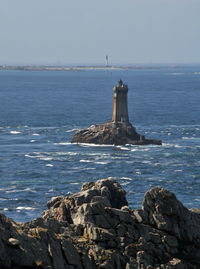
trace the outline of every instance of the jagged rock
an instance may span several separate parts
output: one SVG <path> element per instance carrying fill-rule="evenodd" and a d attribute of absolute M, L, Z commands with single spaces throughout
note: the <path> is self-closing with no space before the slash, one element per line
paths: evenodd
<path fill-rule="evenodd" d="M 0 269 L 33 269 L 37 268 L 44 269 L 139 269 L 200 269 L 200 216 L 198 210 L 192 211 L 187 209 L 176 198 L 174 194 L 160 187 L 153 188 L 146 193 L 141 209 L 131 210 L 128 206 L 124 191 L 116 181 L 109 178 L 84 184 L 80 192 L 66 197 L 62 196 L 52 198 L 48 204 L 48 208 L 41 217 L 26 223 L 17 223 L 1 214 L 0 215 Z"/>
<path fill-rule="evenodd" d="M 142 207 L 144 212 L 148 215 L 148 223 L 160 230 L 162 230 L 170 233 L 179 239 L 189 242 L 195 242 L 200 243 L 200 235 L 199 231 L 200 223 L 200 215 L 187 209 L 187 208 L 182 205 L 182 203 L 177 200 L 174 194 L 162 188 L 158 187 L 147 192 L 144 198 Z"/>

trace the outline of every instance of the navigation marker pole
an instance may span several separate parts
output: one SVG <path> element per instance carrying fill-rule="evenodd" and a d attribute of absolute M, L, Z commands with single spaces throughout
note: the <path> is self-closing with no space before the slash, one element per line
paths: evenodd
<path fill-rule="evenodd" d="M 109 66 L 108 61 L 108 55 L 106 55 L 106 67 L 108 67 Z"/>

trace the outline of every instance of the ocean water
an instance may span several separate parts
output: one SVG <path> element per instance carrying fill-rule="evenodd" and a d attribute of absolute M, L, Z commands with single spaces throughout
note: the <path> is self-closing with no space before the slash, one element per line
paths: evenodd
<path fill-rule="evenodd" d="M 0 212 L 17 221 L 27 221 L 37 217 L 46 209 L 46 203 L 52 196 L 65 195 L 78 191 L 83 183 L 113 176 L 126 190 L 129 203 L 132 208 L 140 208 L 144 194 L 148 189 L 157 186 L 161 186 L 175 193 L 186 207 L 200 207 L 200 66 L 185 66 L 183 67 L 166 67 L 132 70 L 97 70 L 57 72 L 5 71 L 0 71 Z M 138 132 L 150 138 L 162 139 L 163 146 L 102 146 L 82 144 L 70 144 L 71 138 L 76 131 L 91 125 L 105 122 L 111 119 L 113 95 L 112 88 L 120 78 L 129 85 L 128 99 L 130 120 Z"/>

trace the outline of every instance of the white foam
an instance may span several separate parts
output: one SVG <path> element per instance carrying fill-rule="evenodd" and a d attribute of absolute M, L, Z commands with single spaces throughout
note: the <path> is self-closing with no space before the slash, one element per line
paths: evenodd
<path fill-rule="evenodd" d="M 92 156 L 110 156 L 110 154 L 106 153 L 94 152 L 96 153 L 87 153 L 87 155 Z"/>
<path fill-rule="evenodd" d="M 67 142 L 61 142 L 57 143 L 54 143 L 54 145 L 71 145 L 73 143 Z"/>
<path fill-rule="evenodd" d="M 34 133 L 31 135 L 35 136 L 39 136 L 39 134 L 38 133 Z"/>
<path fill-rule="evenodd" d="M 3 208 L 3 211 L 8 211 L 10 209 L 7 208 Z"/>
<path fill-rule="evenodd" d="M 103 164 L 108 164 L 108 162 L 102 161 L 93 162 L 96 164 L 105 165 Z"/>
<path fill-rule="evenodd" d="M 139 149 L 135 148 L 131 149 L 132 152 L 139 151 Z"/>
<path fill-rule="evenodd" d="M 42 156 L 38 159 L 46 161 L 50 161 L 54 158 L 43 156 Z"/>
<path fill-rule="evenodd" d="M 125 156 L 119 156 L 121 157 L 116 156 L 113 156 L 109 158 L 116 160 L 114 159 L 119 160 L 129 159 L 128 155 L 127 157 Z"/>
<path fill-rule="evenodd" d="M 52 192 L 54 192 L 54 189 L 49 189 L 47 193 Z"/>
<path fill-rule="evenodd" d="M 146 148 L 139 146 L 141 147 L 131 149 L 132 152 L 139 151 L 143 151 L 141 152 L 146 151 L 150 151 L 151 149 L 150 145 L 149 147 L 144 147 Z"/>
<path fill-rule="evenodd" d="M 46 164 L 47 167 L 53 167 L 55 165 L 50 164 Z"/>
<path fill-rule="evenodd" d="M 199 139 L 199 137 L 182 137 L 183 140 L 195 140 Z"/>
<path fill-rule="evenodd" d="M 181 148 L 184 147 L 177 144 L 175 144 L 174 147 L 177 148 Z"/>
<path fill-rule="evenodd" d="M 75 156 L 79 154 L 76 152 L 53 152 L 54 155 L 63 156 L 69 156 L 67 155 L 71 156 Z"/>
<path fill-rule="evenodd" d="M 83 159 L 78 162 L 89 163 L 93 162 L 94 161 L 87 160 L 83 160 Z"/>
<path fill-rule="evenodd" d="M 74 143 L 72 144 L 77 144 L 84 147 L 115 147 L 115 145 L 109 145 L 103 144 L 99 145 L 101 144 L 86 143 Z"/>
<path fill-rule="evenodd" d="M 10 134 L 20 134 L 22 132 L 18 131 L 10 131 Z"/>
<path fill-rule="evenodd" d="M 66 155 L 74 156 L 79 154 L 75 152 L 74 152 L 67 152 Z"/>
<path fill-rule="evenodd" d="M 78 131 L 81 129 L 71 129 L 66 131 L 68 133 Z"/>
<path fill-rule="evenodd" d="M 33 156 L 29 154 L 25 154 L 24 156 L 30 158 L 37 158 L 37 156 Z"/>
<path fill-rule="evenodd" d="M 150 161 L 145 160 L 141 162 L 144 164 L 148 164 L 152 162 Z"/>
<path fill-rule="evenodd" d="M 173 147 L 179 148 L 183 147 L 178 144 L 177 144 L 163 143 L 163 147 L 171 147 L 169 148 Z"/>
<path fill-rule="evenodd" d="M 30 140 L 31 144 L 32 143 L 36 142 L 36 140 Z"/>
<path fill-rule="evenodd" d="M 51 157 L 47 157 L 49 156 L 44 155 L 40 152 L 34 152 L 32 153 L 36 155 L 26 154 L 23 156 L 30 158 L 39 158 L 40 160 L 49 161 L 54 159 Z"/>
<path fill-rule="evenodd" d="M 132 178 L 127 177 L 123 177 L 120 179 L 125 180 L 132 181 Z"/>
<path fill-rule="evenodd" d="M 29 191 L 30 192 L 34 192 L 35 194 L 36 191 L 30 189 L 30 188 L 26 188 L 21 190 L 20 189 L 16 190 L 18 189 L 14 189 L 6 191 L 6 193 L 10 193 L 21 192 L 25 192 Z"/>
<path fill-rule="evenodd" d="M 118 146 L 115 147 L 122 149 L 121 150 L 131 151 L 130 150 L 130 149 L 126 147 Z"/>
<path fill-rule="evenodd" d="M 126 185 L 129 185 L 131 183 L 127 182 L 123 182 L 125 183 L 119 183 L 124 186 Z"/>
<path fill-rule="evenodd" d="M 53 152 L 54 155 L 62 156 L 69 155 L 75 155 L 78 153 L 70 152 Z"/>
<path fill-rule="evenodd" d="M 37 208 L 30 207 L 26 207 L 20 206 L 15 209 L 17 210 L 35 210 Z"/>

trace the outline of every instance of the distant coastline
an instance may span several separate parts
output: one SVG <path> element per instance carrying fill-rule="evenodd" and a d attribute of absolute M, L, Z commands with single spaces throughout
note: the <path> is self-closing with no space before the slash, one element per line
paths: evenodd
<path fill-rule="evenodd" d="M 6 70 L 10 70 L 10 71 L 14 70 L 19 71 L 75 71 L 94 70 L 129 70 L 136 69 L 134 70 L 143 69 L 157 69 L 169 67 L 172 68 L 176 68 L 181 66 L 179 65 L 141 65 L 129 66 L 121 65 L 123 66 L 118 65 L 106 66 L 101 65 L 89 66 L 59 66 L 41 65 L 0 65 L 0 71 Z"/>

